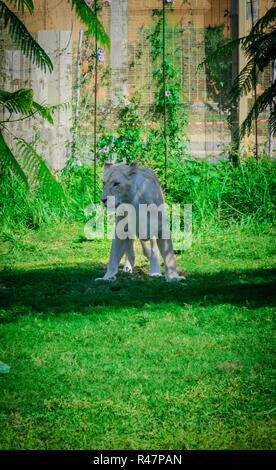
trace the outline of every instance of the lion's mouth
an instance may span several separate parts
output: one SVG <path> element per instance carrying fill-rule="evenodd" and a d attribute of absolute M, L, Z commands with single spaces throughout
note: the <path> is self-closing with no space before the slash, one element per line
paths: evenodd
<path fill-rule="evenodd" d="M 121 199 L 114 203 L 110 203 L 110 200 L 108 203 L 108 198 L 104 200 L 102 198 L 101 201 L 102 203 L 107 210 L 112 212 L 118 208 L 118 206 L 122 204 L 122 203 Z"/>
<path fill-rule="evenodd" d="M 116 205 L 111 205 L 106 202 L 103 203 L 104 207 L 106 208 L 108 213 L 112 213 L 113 212 L 121 205 L 121 201 L 118 201 L 118 202 L 114 204 Z"/>

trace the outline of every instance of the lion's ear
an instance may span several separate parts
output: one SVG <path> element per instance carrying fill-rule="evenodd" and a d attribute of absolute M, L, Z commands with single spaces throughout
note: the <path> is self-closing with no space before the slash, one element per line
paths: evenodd
<path fill-rule="evenodd" d="M 111 162 L 105 162 L 104 169 L 105 170 L 106 170 L 112 166 L 113 166 L 113 163 Z"/>
<path fill-rule="evenodd" d="M 138 173 L 138 165 L 137 161 L 133 161 L 135 162 L 131 162 L 131 164 L 129 166 L 129 177 L 136 176 Z"/>

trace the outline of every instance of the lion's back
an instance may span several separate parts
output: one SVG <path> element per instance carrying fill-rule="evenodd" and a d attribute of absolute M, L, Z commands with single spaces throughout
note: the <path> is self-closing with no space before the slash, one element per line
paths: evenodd
<path fill-rule="evenodd" d="M 152 203 L 161 204 L 165 201 L 164 200 L 162 190 L 158 179 L 155 173 L 151 169 L 143 167 L 139 167 L 138 172 L 140 183 L 141 195 L 144 203 L 145 198 L 148 204 Z"/>
<path fill-rule="evenodd" d="M 142 174 L 145 179 L 156 184 L 161 190 L 161 187 L 158 179 L 156 175 L 153 170 L 150 169 L 145 167 L 139 167 L 139 169 L 138 171 Z"/>

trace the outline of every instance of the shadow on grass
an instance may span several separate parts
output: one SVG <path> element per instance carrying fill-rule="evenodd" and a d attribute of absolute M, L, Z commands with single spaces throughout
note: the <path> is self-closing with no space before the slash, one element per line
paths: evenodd
<path fill-rule="evenodd" d="M 93 280 L 104 273 L 103 265 L 94 263 L 91 267 L 87 264 L 76 267 L 57 267 L 26 271 L 3 270 L 0 274 L 0 322 L 10 322 L 26 312 L 57 314 L 67 312 L 77 312 L 82 313 L 91 312 L 91 307 L 101 305 L 115 308 L 130 307 L 141 308 L 146 304 L 173 303 L 177 305 L 194 304 L 201 306 L 227 304 L 240 305 L 245 304 L 253 308 L 269 305 L 275 305 L 275 290 L 276 270 L 267 269 L 231 271 L 227 270 L 209 274 L 190 273 L 186 283 L 168 283 L 162 278 L 149 278 L 143 270 L 138 267 L 133 275 L 119 274 L 116 282 L 111 283 L 97 282 Z"/>

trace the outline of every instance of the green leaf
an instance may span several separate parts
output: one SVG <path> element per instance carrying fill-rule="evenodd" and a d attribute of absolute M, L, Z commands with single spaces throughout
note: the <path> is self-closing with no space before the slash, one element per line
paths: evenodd
<path fill-rule="evenodd" d="M 220 58 L 232 52 L 238 45 L 244 41 L 245 37 L 241 37 L 243 38 L 236 39 L 229 42 L 218 48 L 210 54 L 198 65 L 198 69 L 201 69 L 204 65 L 209 64 L 211 64 L 215 62 Z"/>
<path fill-rule="evenodd" d="M 59 206 L 63 204 L 67 207 L 68 203 L 67 199 L 61 186 L 52 174 L 46 163 L 31 145 L 22 138 L 15 138 L 17 145 L 17 149 L 19 153 L 25 173 L 28 174 L 30 185 L 38 185 L 43 192 L 51 201 Z"/>
<path fill-rule="evenodd" d="M 6 143 L 4 139 L 3 135 L 0 130 L 0 148 L 1 160 L 21 179 L 28 188 L 28 181 L 26 176 L 24 172 L 20 166 L 12 152 Z"/>
<path fill-rule="evenodd" d="M 25 6 L 32 15 L 34 8 L 33 1 L 31 0 L 7 0 L 8 2 L 9 3 L 13 5 L 17 10 L 22 12 L 23 14 L 24 12 Z"/>
<path fill-rule="evenodd" d="M 240 137 L 242 138 L 246 133 L 250 131 L 252 125 L 252 121 L 256 119 L 261 112 L 262 112 L 271 104 L 272 100 L 276 95 L 276 81 L 262 93 L 257 99 L 240 128 Z M 275 115 L 276 109 L 275 104 L 270 114 L 270 118 L 272 126 L 273 135 L 276 135 L 276 130 Z"/>
<path fill-rule="evenodd" d="M 230 95 L 233 105 L 242 95 L 246 94 L 255 89 L 258 76 L 258 72 L 262 72 L 270 66 L 276 58 L 276 31 L 275 27 L 276 13 L 276 7 L 273 7 L 261 18 L 257 22 L 252 28 L 249 34 L 246 36 L 230 42 L 224 46 L 217 49 L 211 54 L 207 56 L 200 66 L 215 62 L 220 56 L 230 52 L 235 46 L 240 45 L 247 58 L 247 62 L 234 81 L 230 91 Z M 251 128 L 253 120 L 257 119 L 258 115 L 271 105 L 272 101 L 276 95 L 276 85 L 272 84 L 258 97 L 241 126 L 239 130 L 239 135 L 241 139 Z M 270 120 L 273 133 L 275 135 L 275 104 L 270 112 Z"/>
<path fill-rule="evenodd" d="M 51 124 L 54 124 L 53 118 L 51 114 L 51 109 L 48 107 L 43 106 L 36 102 L 33 102 L 33 109 L 40 115 L 45 119 Z"/>
<path fill-rule="evenodd" d="M 258 32 L 263 32 L 263 30 L 267 28 L 270 24 L 275 22 L 276 20 L 276 7 L 272 7 L 267 11 L 265 15 L 258 20 L 252 29 L 252 30 L 251 34 L 255 34 Z M 274 23 L 274 27 L 275 27 L 275 25 Z"/>
<path fill-rule="evenodd" d="M 32 107 L 33 103 L 33 89 L 21 89 L 14 92 L 8 92 L 0 89 L 0 104 L 10 112 L 21 113 L 25 114 L 29 113 Z"/>
<path fill-rule="evenodd" d="M 81 20 L 88 28 L 88 33 L 95 36 L 97 31 L 97 38 L 99 42 L 103 45 L 107 45 L 107 46 L 110 51 L 110 40 L 102 25 L 95 14 L 87 4 L 84 0 L 68 0 L 72 5 L 72 9 L 76 8 L 75 9 L 77 15 Z"/>
<path fill-rule="evenodd" d="M 47 120 L 50 124 L 54 124 L 53 116 L 52 115 L 56 110 L 61 109 L 65 110 L 72 106 L 70 102 L 63 103 L 58 105 L 48 106 L 44 106 L 34 101 L 33 100 L 33 89 L 21 89 L 14 92 L 8 92 L 0 89 L 0 105 L 7 109 L 10 113 L 14 112 L 23 114 L 30 114 L 26 117 L 32 117 L 32 115 L 39 114 L 42 118 Z"/>
<path fill-rule="evenodd" d="M 68 102 L 62 103 L 57 105 L 47 106 L 43 106 L 37 102 L 33 101 L 33 109 L 51 124 L 54 124 L 53 115 L 55 111 L 60 110 L 66 110 L 70 108 L 72 103 Z"/>
<path fill-rule="evenodd" d="M 256 67 L 262 72 L 267 65 L 276 57 L 276 33 L 275 29 L 272 33 L 262 34 L 257 38 L 253 38 L 255 40 L 248 44 L 244 50 L 249 58 L 253 58 L 255 62 Z"/>
<path fill-rule="evenodd" d="M 254 58 L 249 61 L 248 61 L 246 65 L 235 79 L 231 88 L 230 93 L 230 94 L 234 100 L 241 97 L 243 95 L 247 93 L 254 88 L 256 79 L 255 76 L 255 62 Z"/>
<path fill-rule="evenodd" d="M 53 70 L 53 65 L 50 58 L 39 44 L 35 40 L 29 32 L 25 26 L 19 19 L 7 6 L 3 1 L 0 1 L 0 16 L 2 20 L 1 24 L 6 30 L 7 28 L 11 37 L 27 57 L 35 64 L 44 71 L 46 71 L 47 67 L 50 72 Z"/>

